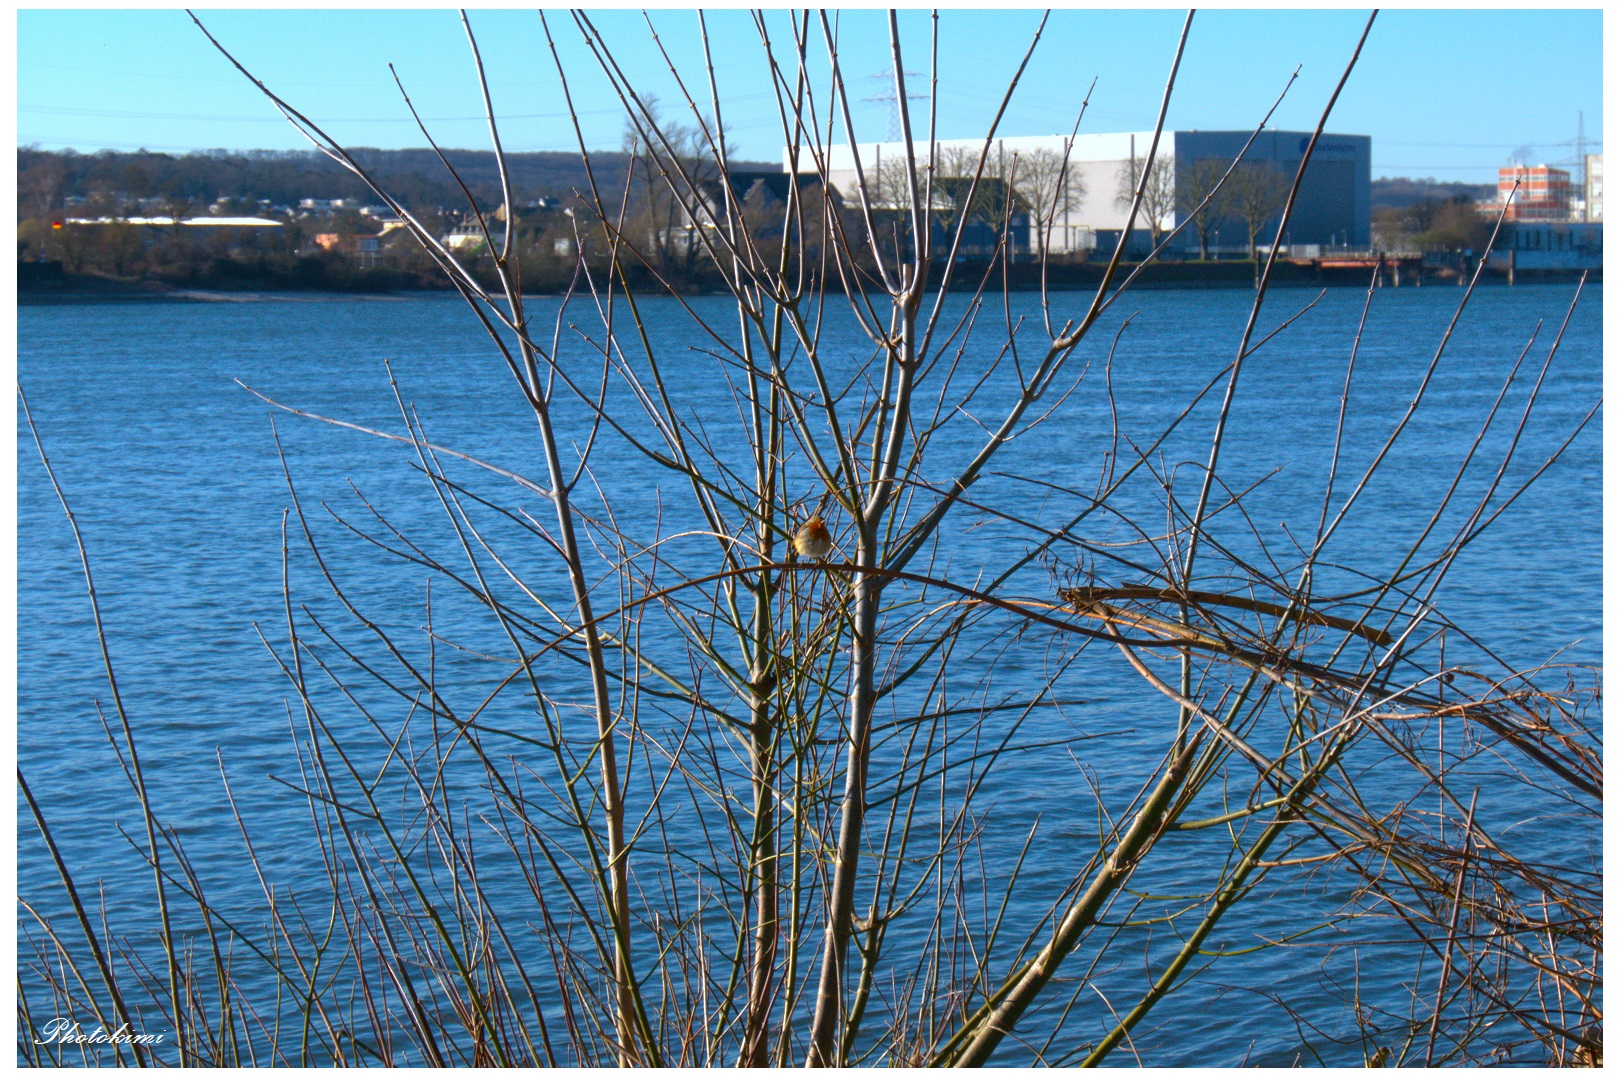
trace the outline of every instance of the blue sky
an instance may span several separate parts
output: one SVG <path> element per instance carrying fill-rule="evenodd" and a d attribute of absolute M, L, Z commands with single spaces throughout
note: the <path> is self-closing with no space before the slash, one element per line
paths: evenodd
<path fill-rule="evenodd" d="M 1602 118 L 1602 13 L 1598 10 L 1448 10 L 1384 10 L 1329 124 L 1331 131 L 1373 136 L 1373 174 L 1490 182 L 1507 158 L 1570 162 L 1581 108 L 1586 136 L 1598 151 Z M 306 145 L 203 37 L 181 10 L 19 10 L 18 15 L 18 141 L 51 149 L 289 149 Z M 456 14 L 447 10 L 235 10 L 199 12 L 211 31 L 266 83 L 351 146 L 423 146 L 386 69 L 391 60 L 443 146 L 487 146 L 467 45 Z M 1367 13 L 1341 10 L 1206 10 L 1197 14 L 1167 124 L 1182 128 L 1251 128 L 1299 64 L 1301 76 L 1275 118 L 1282 128 L 1311 128 L 1351 52 Z M 1098 79 L 1083 130 L 1097 132 L 1151 127 L 1184 13 L 1180 10 L 1057 10 L 1000 128 L 1005 135 L 1066 132 L 1092 79 Z M 538 15 L 530 10 L 472 11 L 508 150 L 567 150 L 575 145 Z M 943 10 L 940 27 L 939 136 L 981 135 L 1038 22 L 1038 10 Z M 741 157 L 778 161 L 782 140 L 756 31 L 746 11 L 720 10 L 707 14 L 725 112 Z M 569 16 L 556 10 L 548 15 L 591 147 L 618 146 L 623 115 Z M 680 95 L 638 11 L 614 10 L 592 15 L 604 39 L 642 87 L 672 107 Z M 879 97 L 889 85 L 877 76 L 889 67 L 884 12 L 856 9 L 841 13 L 842 66 L 861 97 Z M 696 16 L 691 10 L 652 10 L 650 20 L 682 73 L 704 85 Z M 930 30 L 925 11 L 900 12 L 907 69 L 927 70 Z M 860 101 L 854 120 L 861 138 L 886 137 L 887 104 Z M 790 37 L 785 13 L 772 10 L 768 21 L 777 45 Z M 824 45 L 816 33 L 809 49 L 816 64 L 823 62 Z"/>

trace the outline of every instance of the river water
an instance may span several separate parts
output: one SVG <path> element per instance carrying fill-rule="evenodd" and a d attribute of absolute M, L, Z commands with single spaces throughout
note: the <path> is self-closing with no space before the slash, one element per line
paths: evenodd
<path fill-rule="evenodd" d="M 276 439 L 313 527 L 329 543 L 333 568 L 360 607 L 397 612 L 397 629 L 419 629 L 425 573 L 371 558 L 320 507 L 363 515 L 349 481 L 406 533 L 440 544 L 454 540 L 408 446 L 273 411 L 238 382 L 298 408 L 380 430 L 402 429 L 384 359 L 434 442 L 534 477 L 544 474 L 532 422 L 497 356 L 458 298 L 241 297 L 213 302 L 20 308 L 18 373 L 43 441 L 85 536 L 122 693 L 157 807 L 186 844 L 220 907 L 252 911 L 260 903 L 220 781 L 221 760 L 269 872 L 291 882 L 308 872 L 307 806 L 282 782 L 297 777 L 285 681 L 254 625 L 278 647 L 285 638 L 280 552 L 288 487 Z M 120 833 L 139 821 L 95 711 L 109 701 L 73 540 L 18 412 L 18 758 L 82 884 L 102 880 L 111 917 L 150 925 L 149 882 Z M 1136 441 L 1162 428 L 1232 357 L 1252 297 L 1237 290 L 1160 291 L 1127 296 L 1110 310 L 1072 362 L 1091 371 L 1058 412 L 1009 450 L 977 494 L 1047 526 L 1065 522 L 1078 504 L 1050 484 L 1091 491 L 1112 445 L 1110 407 Z M 1601 444 L 1598 418 L 1543 477 L 1463 555 L 1438 594 L 1443 613 L 1514 665 L 1601 662 Z M 1386 572 L 1421 527 L 1540 319 L 1544 325 L 1457 505 L 1488 483 L 1573 293 L 1571 286 L 1479 289 L 1416 416 L 1335 544 L 1340 562 Z M 1363 293 L 1335 289 L 1250 361 L 1236 398 L 1221 476 L 1237 491 L 1279 469 L 1248 501 L 1269 537 L 1312 537 Z M 1319 983 L 1319 951 L 1278 949 L 1219 968 L 1217 993 L 1202 990 L 1162 1006 L 1135 1047 L 1146 1064 L 1288 1064 L 1302 1052 L 1302 1030 L 1255 987 L 1275 993 L 1346 1039 L 1353 1025 Z M 1342 475 L 1356 477 L 1403 414 L 1459 300 L 1459 289 L 1406 288 L 1378 294 L 1358 353 Z M 1600 395 L 1602 292 L 1586 288 L 1501 490 L 1512 492 L 1588 412 Z M 1091 799 L 1071 753 L 1030 751 L 987 792 L 996 821 L 1011 827 Z M 673 302 L 644 302 L 680 404 L 716 424 L 734 421 L 728 386 Z M 1145 730 L 1171 714 L 1162 701 L 1142 702 L 1126 668 L 1113 663 L 1050 728 L 1023 731 L 1026 742 Z M 689 491 L 604 435 L 592 463 L 618 514 L 643 524 Z M 953 578 L 968 582 L 1021 556 L 1029 541 L 1017 528 L 963 519 L 948 541 Z M 1164 473 L 1179 469 L 1180 501 L 1194 499 L 1194 463 L 1203 460 L 1222 385 L 1188 419 L 1153 462 Z M 49 860 L 22 810 L 17 871 L 21 897 L 56 915 L 65 911 Z M 1084 766 L 1126 790 L 1143 744 L 1125 735 L 1081 743 Z M 1001 649 L 994 676 L 1007 689 L 1041 677 L 1041 661 Z M 1271 295 L 1260 334 L 1299 310 L 1313 295 L 1289 290 Z M 1240 948 L 1285 920 L 1230 924 L 1226 944 Z M 1086 1003 L 1076 1041 L 1103 1035 L 1107 1015 L 1098 1000 Z M 293 554 L 293 593 L 321 592 L 312 562 Z M 973 407 L 988 424 L 1008 391 L 990 384 Z M 1013 838 L 981 873 L 1003 879 L 1021 843 Z M 507 485 L 502 496 L 542 518 L 538 499 Z M 1402 992 L 1393 964 L 1379 990 L 1392 1008 Z M 851 358 L 861 350 L 854 326 L 832 324 Z M 439 625 L 476 617 L 443 597 Z M 1114 332 L 1131 318 L 1112 358 L 1110 400 L 1103 371 Z M 1036 296 L 1014 295 L 1012 316 L 1034 316 Z M 708 297 L 693 304 L 722 326 L 725 306 Z M 1134 509 L 1160 526 L 1164 512 L 1144 498 Z M 1093 807 L 1056 830 L 1091 827 Z M 939 451 L 943 465 L 965 452 L 952 444 Z M 1520 808 L 1527 834 L 1540 808 Z M 1020 593 L 1036 596 L 1038 567 Z M 1057 296 L 1063 313 L 1084 298 Z"/>

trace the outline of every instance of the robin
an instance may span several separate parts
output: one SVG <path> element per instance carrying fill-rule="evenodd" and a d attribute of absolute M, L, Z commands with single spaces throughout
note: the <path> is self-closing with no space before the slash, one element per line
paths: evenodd
<path fill-rule="evenodd" d="M 817 515 L 809 518 L 795 533 L 792 540 L 792 547 L 800 557 L 813 561 L 823 560 L 832 551 L 832 539 L 821 518 Z"/>

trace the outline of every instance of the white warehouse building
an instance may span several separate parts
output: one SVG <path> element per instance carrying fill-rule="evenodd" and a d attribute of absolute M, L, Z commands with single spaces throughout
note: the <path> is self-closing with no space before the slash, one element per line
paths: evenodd
<path fill-rule="evenodd" d="M 1371 228 L 1371 139 L 1367 136 L 1324 134 L 1315 149 L 1282 244 L 1369 248 Z M 1119 191 L 1130 187 L 1130 159 L 1143 158 L 1151 146 L 1151 131 L 1077 135 L 1067 160 L 1082 182 L 1083 196 L 1052 215 L 1050 243 L 1051 253 L 1113 250 L 1127 222 L 1128 206 L 1118 202 Z M 1157 156 L 1173 160 L 1176 210 L 1168 210 L 1159 223 L 1166 232 L 1177 225 L 1199 161 L 1232 161 L 1251 136 L 1251 131 L 1163 131 Z M 1009 176 L 1014 158 L 1021 176 L 1028 161 L 1059 159 L 1066 135 L 1006 137 L 994 140 L 987 176 Z M 1270 164 L 1289 181 L 1294 177 L 1310 138 L 1310 132 L 1268 131 L 1260 133 L 1243 160 Z M 871 207 L 880 206 L 883 189 L 890 190 L 894 165 L 903 159 L 903 143 L 858 143 L 859 163 L 874 194 Z M 845 144 L 830 147 L 824 178 L 851 204 L 857 204 L 859 188 L 852 150 Z M 984 141 L 964 139 L 938 141 L 939 160 L 958 163 L 968 155 L 973 168 Z M 1246 245 L 1246 225 L 1231 213 L 1219 227 L 1219 247 L 1230 250 Z M 1199 247 L 1193 224 L 1182 232 L 1170 249 L 1188 253 Z M 1269 243 L 1280 215 L 1279 208 L 1260 231 L 1259 244 Z M 1136 218 L 1135 248 L 1144 247 L 1148 233 L 1144 218 Z M 799 155 L 800 173 L 817 172 L 810 154 Z M 1026 222 L 1018 245 L 1030 250 Z M 789 151 L 783 157 L 788 172 L 793 166 Z M 918 152 L 926 153 L 926 143 L 917 143 Z"/>

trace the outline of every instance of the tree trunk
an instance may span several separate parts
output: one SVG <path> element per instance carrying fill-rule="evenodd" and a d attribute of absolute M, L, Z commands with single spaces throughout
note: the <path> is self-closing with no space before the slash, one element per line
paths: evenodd
<path fill-rule="evenodd" d="M 854 585 L 854 625 L 852 637 L 854 678 L 848 741 L 848 759 L 834 873 L 830 891 L 825 947 L 812 1026 L 807 1064 L 811 1067 L 840 1067 L 838 1050 L 842 1016 L 842 995 L 847 949 L 852 930 L 854 891 L 865 810 L 871 720 L 874 704 L 874 684 L 876 617 L 880 599 L 879 578 L 857 573 Z M 861 565 L 871 565 L 876 557 L 874 529 L 867 527 L 867 534 L 859 538 L 858 557 Z"/>
<path fill-rule="evenodd" d="M 753 735 L 751 762 L 755 815 L 752 861 L 757 878 L 756 911 L 751 972 L 748 981 L 748 1013 L 738 1067 L 765 1067 L 767 1063 L 767 1032 L 773 997 L 773 973 L 779 933 L 778 908 L 778 887 L 773 765 L 775 729 L 773 722 L 772 692 L 776 679 L 774 671 L 766 668 L 754 675 Z M 761 667 L 768 665 L 772 658 L 762 654 L 755 662 Z"/>

